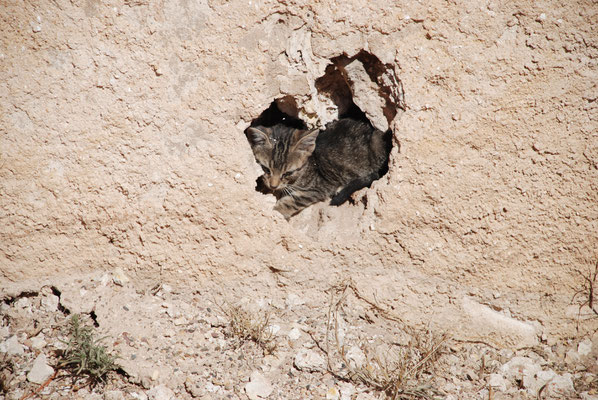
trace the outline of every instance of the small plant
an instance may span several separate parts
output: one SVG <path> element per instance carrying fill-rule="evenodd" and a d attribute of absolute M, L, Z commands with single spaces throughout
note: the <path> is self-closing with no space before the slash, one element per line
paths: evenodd
<path fill-rule="evenodd" d="M 249 341 L 253 341 L 263 350 L 265 354 L 272 354 L 277 346 L 272 332 L 269 325 L 270 319 L 270 314 L 266 312 L 258 312 L 252 313 L 239 306 L 228 305 L 221 308 L 229 320 L 229 332 L 231 336 L 235 336 L 242 342 Z"/>
<path fill-rule="evenodd" d="M 75 377 L 86 375 L 92 382 L 103 381 L 108 372 L 118 369 L 116 362 L 117 357 L 108 353 L 106 347 L 100 343 L 105 338 L 96 338 L 93 327 L 84 325 L 81 323 L 79 315 L 76 314 L 71 317 L 69 324 L 69 339 L 66 341 L 67 347 L 64 351 L 61 358 L 58 363 L 59 368 L 69 369 Z"/>
<path fill-rule="evenodd" d="M 400 319 L 387 310 L 361 294 L 351 280 L 332 288 L 326 336 L 326 351 L 328 359 L 328 368 L 329 372 L 341 379 L 358 384 L 363 384 L 377 391 L 383 392 L 388 400 L 415 399 L 433 399 L 438 398 L 439 392 L 429 385 L 421 382 L 423 374 L 429 373 L 435 363 L 438 359 L 447 339 L 445 335 L 439 336 L 429 331 L 421 332 L 408 328 Z M 341 311 L 346 304 L 347 296 L 351 291 L 357 299 L 362 301 L 384 318 L 400 324 L 398 328 L 409 338 L 407 345 L 399 345 L 395 343 L 385 343 L 378 341 L 371 343 L 365 340 L 357 346 L 364 355 L 364 359 L 362 363 L 353 362 L 348 355 L 347 344 L 341 344 L 339 329 L 339 322 Z M 341 364 L 342 368 L 336 369 L 332 366 Z"/>
<path fill-rule="evenodd" d="M 577 297 L 581 298 L 577 301 L 579 305 L 578 322 L 578 331 L 579 329 L 579 320 L 583 307 L 587 306 L 593 313 L 594 318 L 598 316 L 598 298 L 595 296 L 598 283 L 597 281 L 598 277 L 598 261 L 596 261 L 594 267 L 589 269 L 587 273 L 576 271 L 583 277 L 583 281 L 580 287 L 575 292 L 571 301 L 573 303 Z"/>

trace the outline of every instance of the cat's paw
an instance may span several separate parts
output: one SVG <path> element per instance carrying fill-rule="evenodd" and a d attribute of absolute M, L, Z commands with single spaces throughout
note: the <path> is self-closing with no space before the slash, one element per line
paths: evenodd
<path fill-rule="evenodd" d="M 284 218 L 288 221 L 292 217 L 301 211 L 301 209 L 298 209 L 296 204 L 290 196 L 286 196 L 277 201 L 273 209 L 281 214 L 282 214 Z"/>

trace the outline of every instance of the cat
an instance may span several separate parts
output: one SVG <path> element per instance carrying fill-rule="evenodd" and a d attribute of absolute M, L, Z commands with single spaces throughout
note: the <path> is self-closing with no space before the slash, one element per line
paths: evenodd
<path fill-rule="evenodd" d="M 299 129 L 280 124 L 269 127 L 255 126 L 247 128 L 245 132 L 257 162 L 265 172 L 258 180 L 258 188 L 265 192 L 273 193 L 277 199 L 274 209 L 280 213 L 288 220 L 310 205 L 329 199 L 331 205 L 339 205 L 348 200 L 352 192 L 368 186 L 386 172 L 391 145 L 391 131 L 382 132 L 366 122 L 349 118 L 343 118 L 328 124 L 324 130 L 314 129 L 309 130 Z"/>

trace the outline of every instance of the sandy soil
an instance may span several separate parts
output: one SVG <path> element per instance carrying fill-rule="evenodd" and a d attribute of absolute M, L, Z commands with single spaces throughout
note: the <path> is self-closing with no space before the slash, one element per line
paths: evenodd
<path fill-rule="evenodd" d="M 299 312 L 316 320 L 326 315 L 331 287 L 352 278 L 360 292 L 396 313 L 409 327 L 449 333 L 454 343 L 482 342 L 498 350 L 520 351 L 541 346 L 571 348 L 596 337 L 598 321 L 590 307 L 589 287 L 598 256 L 598 7 L 595 2 L 417 2 L 390 5 L 387 1 L 308 2 L 234 1 L 59 1 L 3 2 L 0 9 L 0 295 L 10 308 L 22 293 L 39 293 L 42 287 L 54 287 L 66 296 L 73 285 L 71 312 L 96 313 L 101 327 L 115 337 L 136 327 L 132 320 L 110 320 L 120 294 L 91 295 L 92 276 L 127 275 L 130 307 L 142 307 L 152 300 L 134 293 L 150 293 L 154 285 L 167 284 L 194 309 L 193 294 L 209 293 L 216 302 L 281 302 L 293 293 L 307 304 Z M 348 91 L 375 125 L 393 129 L 394 143 L 388 174 L 341 207 L 313 206 L 289 222 L 271 210 L 275 199 L 253 190 L 260 173 L 242 131 L 277 99 L 293 100 L 289 109 L 313 126 L 337 117 L 335 97 Z M 319 80 L 337 57 L 351 59 L 345 91 L 325 92 Z M 379 74 L 375 79 L 363 71 L 370 65 L 360 55 L 375 59 Z M 20 333 L 6 318 L 7 335 Z M 294 324 L 301 316 L 277 317 Z"/>

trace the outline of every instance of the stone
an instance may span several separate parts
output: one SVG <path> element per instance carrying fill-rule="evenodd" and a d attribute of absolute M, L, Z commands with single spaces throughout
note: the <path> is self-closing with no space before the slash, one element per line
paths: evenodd
<path fill-rule="evenodd" d="M 305 300 L 293 293 L 289 293 L 286 299 L 285 300 L 285 304 L 287 308 L 291 309 L 294 307 L 299 306 L 305 304 Z"/>
<path fill-rule="evenodd" d="M 298 353 L 297 353 L 294 359 L 294 365 L 298 370 L 310 372 L 315 372 L 322 371 L 326 369 L 326 362 L 322 356 L 313 350 L 309 349 L 303 349 Z"/>
<path fill-rule="evenodd" d="M 1 344 L 0 345 L 0 352 L 6 353 L 9 355 L 20 355 L 24 354 L 24 345 L 20 344 L 16 335 L 13 335 Z"/>
<path fill-rule="evenodd" d="M 462 307 L 465 313 L 468 317 L 467 323 L 476 334 L 486 337 L 499 345 L 507 347 L 511 346 L 517 349 L 527 347 L 532 347 L 538 344 L 538 334 L 536 328 L 530 323 L 523 322 L 496 311 L 487 306 L 480 304 L 468 297 L 462 298 Z"/>
<path fill-rule="evenodd" d="M 129 279 L 122 269 L 122 268 L 118 267 L 113 271 L 112 276 L 112 278 L 113 282 L 117 285 L 122 286 L 126 285 L 129 281 Z"/>
<path fill-rule="evenodd" d="M 261 398 L 266 398 L 273 392 L 273 388 L 269 380 L 265 377 L 258 371 L 254 371 L 250 377 L 250 382 L 246 384 L 245 389 L 246 394 L 251 400 L 255 400 Z"/>
<path fill-rule="evenodd" d="M 58 310 L 59 302 L 59 297 L 53 294 L 50 294 L 43 297 L 42 296 L 41 303 L 41 307 L 44 311 L 49 312 L 55 312 Z"/>
<path fill-rule="evenodd" d="M 570 373 L 566 373 L 562 375 L 555 374 L 548 383 L 546 387 L 546 392 L 547 396 L 551 396 L 555 398 L 571 398 L 575 393 L 572 376 Z"/>
<path fill-rule="evenodd" d="M 326 393 L 326 400 L 339 400 L 340 398 L 340 394 L 339 390 L 335 387 L 333 386 L 328 389 Z"/>
<path fill-rule="evenodd" d="M 522 379 L 523 386 L 530 395 L 535 395 L 544 386 L 546 386 L 544 390 L 547 395 L 559 397 L 566 397 L 571 395 L 574 391 L 572 376 L 568 373 L 560 375 L 550 369 L 546 370 L 542 370 L 541 366 L 528 357 L 515 357 L 501 367 L 501 371 L 506 378 L 511 380 Z"/>
<path fill-rule="evenodd" d="M 46 346 L 47 344 L 44 337 L 43 333 L 41 333 L 36 336 L 32 338 L 31 339 L 31 348 L 36 350 L 40 350 Z"/>
<path fill-rule="evenodd" d="M 48 380 L 47 379 L 51 377 L 54 372 L 54 369 L 48 365 L 46 356 L 42 353 L 43 354 L 38 355 L 34 361 L 33 365 L 31 369 L 27 375 L 27 380 L 32 383 L 41 384 Z"/>
<path fill-rule="evenodd" d="M 146 393 L 144 392 L 129 392 L 130 396 L 137 400 L 148 400 L 148 397 Z"/>
<path fill-rule="evenodd" d="M 578 344 L 578 348 L 577 351 L 580 356 L 585 356 L 591 353 L 592 349 L 592 344 L 591 340 L 587 339 L 584 340 Z"/>
<path fill-rule="evenodd" d="M 347 359 L 353 368 L 359 368 L 363 366 L 366 360 L 366 356 L 362 350 L 359 346 L 353 346 L 348 350 L 346 355 Z"/>
<path fill-rule="evenodd" d="M 501 374 L 494 373 L 489 376 L 488 385 L 494 389 L 499 391 L 506 392 L 507 388 L 508 382 Z"/>
<path fill-rule="evenodd" d="M 0 339 L 3 339 L 9 336 L 10 335 L 10 331 L 8 327 L 6 326 L 4 327 L 0 327 Z M 0 314 L 3 314 L 2 311 L 3 310 L 0 310 Z"/>
<path fill-rule="evenodd" d="M 175 396 L 173 391 L 164 385 L 162 384 L 157 386 L 156 386 L 149 390 L 148 392 L 148 396 L 149 400 L 173 400 Z"/>
<path fill-rule="evenodd" d="M 352 383 L 346 382 L 340 382 L 339 384 L 339 388 L 341 396 L 340 399 L 343 400 L 351 400 L 356 390 L 354 385 Z"/>
<path fill-rule="evenodd" d="M 289 331 L 288 335 L 287 335 L 289 339 L 294 341 L 299 339 L 301 336 L 301 330 L 295 327 Z"/>
<path fill-rule="evenodd" d="M 197 398 L 202 396 L 204 393 L 196 383 L 194 382 L 189 378 L 185 381 L 185 388 L 188 393 L 193 397 Z"/>
<path fill-rule="evenodd" d="M 123 392 L 119 390 L 110 390 L 105 392 L 104 393 L 104 400 L 125 400 L 125 397 Z"/>

